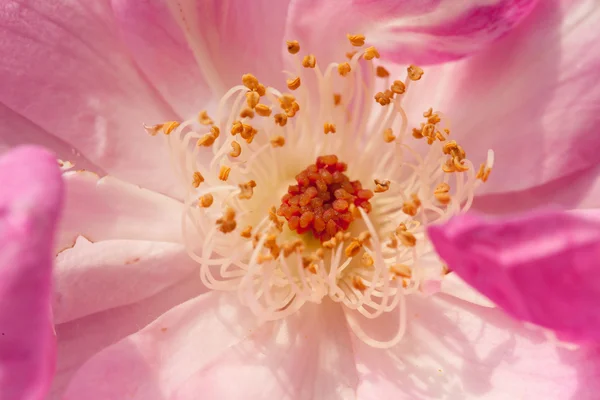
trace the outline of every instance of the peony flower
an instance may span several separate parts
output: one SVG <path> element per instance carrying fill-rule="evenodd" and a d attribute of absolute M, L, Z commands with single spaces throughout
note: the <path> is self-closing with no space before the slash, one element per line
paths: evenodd
<path fill-rule="evenodd" d="M 597 89 L 591 84 L 598 63 L 593 33 L 598 11 L 594 1 L 498 1 L 456 6 L 457 2 L 290 2 L 240 4 L 182 1 L 143 3 L 116 0 L 91 4 L 38 2 L 3 6 L 2 24 L 12 41 L 3 42 L 3 98 L 8 128 L 29 132 L 30 137 L 7 136 L 9 144 L 25 139 L 48 145 L 79 171 L 66 171 L 67 206 L 57 250 L 55 317 L 59 351 L 53 398 L 220 398 L 480 398 L 592 396 L 596 358 L 593 349 L 564 350 L 502 312 L 444 268 L 425 233 L 426 227 L 472 207 L 503 213 L 494 203 L 508 195 L 516 208 L 535 192 L 577 176 L 581 188 L 591 186 L 599 141 L 588 131 L 596 120 Z M 562 197 L 549 193 L 542 201 L 577 207 L 582 196 Z M 310 198 L 311 209 L 298 215 L 293 206 Z M 467 59 L 430 68 L 416 66 L 459 59 Z M 315 189 L 331 195 L 313 203 Z M 318 171 L 323 180 L 309 178 Z"/>
<path fill-rule="evenodd" d="M 53 259 L 52 250 L 55 227 L 61 206 L 63 184 L 53 155 L 42 149 L 34 147 L 20 147 L 0 157 L 0 299 L 0 398 L 32 400 L 45 398 L 49 391 L 55 367 L 56 338 L 53 327 L 51 308 L 52 288 L 52 269 Z"/>

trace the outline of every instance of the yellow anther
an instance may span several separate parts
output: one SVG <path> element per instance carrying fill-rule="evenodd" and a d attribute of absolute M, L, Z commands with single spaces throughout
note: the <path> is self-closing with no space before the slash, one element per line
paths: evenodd
<path fill-rule="evenodd" d="M 387 245 L 388 248 L 393 248 L 391 249 L 397 248 L 398 244 L 398 241 L 396 235 L 393 233 L 391 233 L 389 237 L 390 241 Z"/>
<path fill-rule="evenodd" d="M 338 65 L 338 71 L 341 76 L 346 76 L 350 73 L 351 69 L 351 67 L 349 63 L 345 62 Z"/>
<path fill-rule="evenodd" d="M 240 233 L 240 237 L 241 236 L 245 238 L 249 238 L 248 239 L 252 237 L 252 227 L 253 226 L 249 225 L 247 227 L 243 229 Z"/>
<path fill-rule="evenodd" d="M 239 186 L 241 190 L 240 194 L 237 196 L 241 199 L 248 199 L 252 198 L 253 194 L 253 190 L 256 186 L 256 182 L 253 180 L 251 180 L 246 183 L 240 184 L 239 185 Z"/>
<path fill-rule="evenodd" d="M 386 142 L 389 143 L 393 142 L 396 138 L 397 137 L 393 134 L 393 130 L 390 128 L 386 128 L 388 129 L 385 129 L 383 134 L 385 143 Z"/>
<path fill-rule="evenodd" d="M 259 83 L 256 89 L 256 91 L 261 97 L 265 95 L 266 93 L 266 88 L 263 84 Z"/>
<path fill-rule="evenodd" d="M 386 192 L 390 187 L 390 181 L 388 180 L 384 180 L 374 179 L 374 182 L 376 186 L 374 190 L 375 193 L 379 193 Z"/>
<path fill-rule="evenodd" d="M 313 55 L 311 54 L 304 57 L 302 63 L 303 67 L 308 68 L 315 68 L 316 64 L 316 57 Z"/>
<path fill-rule="evenodd" d="M 341 94 L 337 93 L 334 93 L 333 95 L 334 105 L 338 106 L 341 102 Z"/>
<path fill-rule="evenodd" d="M 347 53 L 345 55 L 347 59 L 351 60 L 357 53 L 357 51 L 353 51 L 349 52 L 345 52 Z"/>
<path fill-rule="evenodd" d="M 222 166 L 221 166 L 218 177 L 220 180 L 225 181 L 228 179 L 231 169 L 230 167 L 224 165 Z"/>
<path fill-rule="evenodd" d="M 225 211 L 222 217 L 216 220 L 216 224 L 219 225 L 219 230 L 224 233 L 232 232 L 236 228 L 237 224 L 235 220 L 235 210 L 228 207 Z"/>
<path fill-rule="evenodd" d="M 283 127 L 284 126 L 286 125 L 287 121 L 287 115 L 282 113 L 279 113 L 274 115 L 274 119 L 276 124 Z"/>
<path fill-rule="evenodd" d="M 397 276 L 405 278 L 409 278 L 412 276 L 412 272 L 410 267 L 406 265 L 402 264 L 393 264 L 390 268 L 390 272 Z"/>
<path fill-rule="evenodd" d="M 204 134 L 199 140 L 198 138 L 197 145 L 200 146 L 208 147 L 211 146 L 215 141 L 215 137 L 211 134 Z"/>
<path fill-rule="evenodd" d="M 414 65 L 410 65 L 407 69 L 409 79 L 413 80 L 414 81 L 420 80 L 424 73 L 423 69 L 419 67 Z"/>
<path fill-rule="evenodd" d="M 176 121 L 170 121 L 165 123 L 164 123 L 162 127 L 163 132 L 165 135 L 169 135 L 173 130 L 177 129 L 180 125 L 180 123 Z"/>
<path fill-rule="evenodd" d="M 345 249 L 344 252 L 347 257 L 353 257 L 357 255 L 360 251 L 362 247 L 361 243 L 357 240 L 353 240 Z"/>
<path fill-rule="evenodd" d="M 255 91 L 250 91 L 246 93 L 246 95 L 247 103 L 248 107 L 253 108 L 259 103 L 260 99 L 260 95 Z"/>
<path fill-rule="evenodd" d="M 277 217 L 276 209 L 273 205 L 269 211 L 269 220 L 273 223 L 275 228 L 279 231 L 282 232 L 284 223 Z"/>
<path fill-rule="evenodd" d="M 286 84 L 287 82 L 287 87 L 291 90 L 295 90 L 299 88 L 301 83 L 301 81 L 300 77 L 295 77 L 297 78 L 293 78 L 287 79 Z"/>
<path fill-rule="evenodd" d="M 411 216 L 415 216 L 421 203 L 417 196 L 413 194 L 413 200 L 404 202 L 402 207 L 402 211 L 406 214 Z"/>
<path fill-rule="evenodd" d="M 395 80 L 391 86 L 390 89 L 393 93 L 397 94 L 401 94 L 405 93 L 406 89 L 406 85 L 402 81 L 398 80 Z"/>
<path fill-rule="evenodd" d="M 349 40 L 353 46 L 360 47 L 364 45 L 365 43 L 365 36 L 361 34 L 351 35 L 352 34 L 347 34 L 347 36 Z"/>
<path fill-rule="evenodd" d="M 485 164 L 481 164 L 477 174 L 476 177 L 476 179 L 480 179 L 482 182 L 486 182 L 491 172 L 491 168 L 487 167 L 487 165 Z"/>
<path fill-rule="evenodd" d="M 414 247 L 416 244 L 416 237 L 411 233 L 407 231 L 403 231 L 398 234 L 398 238 L 403 245 L 407 247 Z"/>
<path fill-rule="evenodd" d="M 255 110 L 257 114 L 261 116 L 266 117 L 270 116 L 272 111 L 270 107 L 264 104 L 260 103 L 256 105 Z"/>
<path fill-rule="evenodd" d="M 214 138 L 218 138 L 220 134 L 220 130 L 217 126 L 213 125 L 210 129 L 210 133 Z"/>
<path fill-rule="evenodd" d="M 292 41 L 287 41 L 287 49 L 290 54 L 297 54 L 300 50 L 300 46 L 298 41 L 294 40 Z"/>
<path fill-rule="evenodd" d="M 231 143 L 232 151 L 228 154 L 232 157 L 236 157 L 240 156 L 241 152 L 242 152 L 241 145 L 236 141 L 232 141 Z"/>
<path fill-rule="evenodd" d="M 335 124 L 334 124 L 327 122 L 325 123 L 324 124 L 324 132 L 325 134 L 332 133 L 336 133 L 336 128 Z"/>
<path fill-rule="evenodd" d="M 428 118 L 432 116 L 433 114 L 433 110 L 434 109 L 430 108 L 428 110 L 423 113 L 423 117 L 426 118 Z"/>
<path fill-rule="evenodd" d="M 434 191 L 434 196 L 438 201 L 440 203 L 444 205 L 448 205 L 451 200 L 451 197 L 449 193 L 450 189 L 450 186 L 446 183 L 439 183 L 441 184 L 437 185 Z"/>
<path fill-rule="evenodd" d="M 283 147 L 285 144 L 285 138 L 282 136 L 275 136 L 270 139 L 270 142 L 272 146 L 273 147 Z"/>
<path fill-rule="evenodd" d="M 357 239 L 363 245 L 369 246 L 370 245 L 371 233 L 368 231 L 364 231 L 360 233 Z"/>
<path fill-rule="evenodd" d="M 389 76 L 390 75 L 389 71 L 382 66 L 377 66 L 376 71 L 376 75 L 379 77 L 384 78 Z"/>
<path fill-rule="evenodd" d="M 235 135 L 243 133 L 244 127 L 241 121 L 235 121 L 232 126 L 231 131 L 231 135 L 235 136 Z"/>
<path fill-rule="evenodd" d="M 254 116 L 254 112 L 251 108 L 247 107 L 249 108 L 244 108 L 240 113 L 240 118 L 253 118 Z"/>
<path fill-rule="evenodd" d="M 363 57 L 366 60 L 371 60 L 374 58 L 380 58 L 380 55 L 378 51 L 375 47 L 372 46 L 367 48 L 366 47 Z"/>
<path fill-rule="evenodd" d="M 352 279 L 352 285 L 355 289 L 360 291 L 363 292 L 367 289 L 367 287 L 364 282 L 362 278 L 358 276 L 353 276 Z"/>
<path fill-rule="evenodd" d="M 299 105 L 297 102 L 293 102 L 291 108 L 286 111 L 286 115 L 291 118 L 292 117 L 296 116 L 294 115 L 300 110 Z"/>
<path fill-rule="evenodd" d="M 203 110 L 199 112 L 198 117 L 199 122 L 204 125 L 211 125 L 214 123 L 213 121 L 208 115 L 207 111 Z"/>
<path fill-rule="evenodd" d="M 361 260 L 362 265 L 363 265 L 366 267 L 371 267 L 374 265 L 374 261 L 373 257 L 369 254 L 365 252 L 366 253 L 363 253 Z"/>
<path fill-rule="evenodd" d="M 259 82 L 257 78 L 253 75 L 249 73 L 248 74 L 244 74 L 242 77 L 242 82 L 244 86 L 251 90 L 255 90 L 258 88 Z"/>
<path fill-rule="evenodd" d="M 198 188 L 203 181 L 204 183 L 204 178 L 202 174 L 201 173 L 196 171 L 196 172 L 193 173 L 193 178 L 192 185 L 194 188 Z"/>
<path fill-rule="evenodd" d="M 201 196 L 199 199 L 198 205 L 201 207 L 206 208 L 210 207 L 213 203 L 214 199 L 211 193 Z"/>
<path fill-rule="evenodd" d="M 156 136 L 162 128 L 163 126 L 163 124 L 158 124 L 154 125 L 144 125 L 144 130 L 145 128 L 146 132 L 152 136 Z"/>
<path fill-rule="evenodd" d="M 379 92 L 375 94 L 374 98 L 376 102 L 383 106 L 390 104 L 393 98 L 393 94 L 394 93 L 389 90 L 384 91 L 386 92 Z"/>

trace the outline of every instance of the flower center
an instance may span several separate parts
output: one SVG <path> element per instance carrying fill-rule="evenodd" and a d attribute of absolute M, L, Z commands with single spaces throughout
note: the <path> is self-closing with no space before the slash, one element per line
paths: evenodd
<path fill-rule="evenodd" d="M 476 173 L 462 146 L 450 138 L 449 122 L 442 113 L 428 108 L 417 121 L 410 121 L 402 103 L 424 72 L 416 66 L 409 66 L 405 78 L 392 81 L 385 67 L 372 65 L 380 55 L 374 47 L 364 47 L 364 35 L 349 35 L 350 44 L 359 50 L 347 53 L 348 61 L 326 65 L 322 70 L 311 53 L 299 58 L 300 44 L 288 41 L 288 50 L 294 57 L 294 72 L 288 73 L 287 87 L 294 95 L 264 85 L 252 74 L 243 75 L 241 84 L 224 93 L 211 119 L 206 111 L 182 123 L 174 121 L 146 127 L 150 134 L 164 133 L 171 153 L 173 164 L 186 191 L 182 230 L 189 256 L 200 264 L 200 280 L 210 289 L 236 291 L 241 302 L 262 320 L 276 320 L 296 312 L 307 302 L 320 303 L 325 297 L 341 304 L 367 321 L 393 311 L 399 312 L 398 334 L 384 342 L 367 337 L 358 321 L 348 317 L 349 325 L 364 342 L 377 347 L 389 347 L 401 340 L 406 324 L 406 295 L 420 295 L 426 283 L 442 280 L 447 271 L 435 254 L 426 234 L 427 226 L 470 208 L 475 188 L 488 178 L 493 162 L 492 151 Z"/>
<path fill-rule="evenodd" d="M 277 215 L 282 216 L 287 220 L 289 229 L 300 234 L 310 231 L 314 237 L 323 242 L 328 241 L 338 233 L 346 231 L 354 219 L 355 207 L 361 207 L 367 212 L 371 211 L 371 205 L 368 200 L 373 197 L 373 191 L 363 188 L 359 180 L 351 181 L 345 173 L 348 165 L 338 161 L 338 157 L 334 155 L 319 156 L 315 164 L 311 165 L 302 171 L 295 177 L 297 184 L 289 186 L 288 191 L 282 198 L 280 207 L 277 211 Z"/>

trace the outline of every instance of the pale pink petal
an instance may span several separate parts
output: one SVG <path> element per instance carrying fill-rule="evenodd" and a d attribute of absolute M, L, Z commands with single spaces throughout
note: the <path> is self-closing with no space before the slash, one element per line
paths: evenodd
<path fill-rule="evenodd" d="M 0 357 L 0 397 L 7 399 L 35 400 L 44 398 L 49 388 L 55 366 L 55 338 L 53 330 L 51 306 L 53 243 L 54 232 L 61 208 L 63 187 L 55 157 L 42 148 L 30 147 L 21 147 L 4 155 L 0 160 Z"/>
<path fill-rule="evenodd" d="M 241 84 L 241 76 L 246 73 L 252 73 L 267 85 L 284 83 L 282 71 L 283 67 L 282 51 L 285 47 L 284 33 L 290 0 L 256 0 L 252 1 L 240 0 L 208 0 L 204 1 L 186 0 L 179 1 L 171 0 L 161 0 L 168 4 L 172 16 L 181 27 L 193 51 L 198 67 L 202 72 L 204 79 L 215 94 L 219 97 L 232 86 Z M 131 4 L 137 0 L 121 0 Z"/>
<path fill-rule="evenodd" d="M 80 236 L 75 246 L 60 253 L 56 258 L 54 314 L 55 323 L 62 323 L 104 310 L 138 302 L 159 292 L 172 285 L 199 268 L 198 264 L 189 257 L 183 245 L 176 243 L 153 242 L 138 240 L 111 240 L 92 243 Z"/>
<path fill-rule="evenodd" d="M 133 304 L 104 311 L 65 323 L 56 326 L 58 342 L 57 369 L 50 396 L 51 400 L 62 399 L 62 395 L 73 375 L 84 363 L 98 352 L 107 347 L 138 331 L 173 307 L 201 294 L 207 290 L 198 278 L 198 274 L 194 272 L 177 283 L 155 295 Z"/>
<path fill-rule="evenodd" d="M 521 191 L 477 196 L 473 209 L 489 214 L 506 214 L 529 211 L 533 209 L 553 209 L 600 208 L 600 166 L 596 165 L 584 171 L 575 173 L 552 181 L 546 184 Z"/>
<path fill-rule="evenodd" d="M 201 68 L 196 61 L 184 34 L 171 14 L 166 0 L 140 2 L 139 0 L 111 0 L 112 6 L 123 39 L 141 70 L 162 96 L 183 118 L 189 118 L 196 114 L 207 105 L 207 99 L 210 95 L 210 89 L 202 78 Z M 209 55 L 202 54 L 203 62 L 211 62 Z M 223 93 L 213 93 L 212 96 L 219 96 Z"/>
<path fill-rule="evenodd" d="M 147 400 L 161 399 L 172 394 L 174 389 L 180 386 L 198 370 L 217 358 L 228 348 L 251 336 L 258 320 L 240 304 L 235 294 L 211 292 L 186 302 L 170 310 L 155 321 L 137 333 L 100 352 L 77 372 L 66 392 L 64 399 L 80 399 L 84 394 L 88 400 L 129 397 Z M 100 381 L 110 380 L 111 385 L 99 385 Z"/>
<path fill-rule="evenodd" d="M 211 293 L 177 307 L 140 332 L 98 354 L 77 373 L 67 392 L 66 399 L 77 398 L 94 388 L 91 399 L 119 398 L 128 393 L 135 399 L 149 400 L 166 398 L 193 399 L 201 392 L 204 397 L 221 399 L 258 398 L 295 399 L 308 398 L 351 399 L 357 382 L 348 333 L 340 307 L 334 304 L 312 305 L 298 314 L 280 322 L 268 323 L 256 329 L 257 319 L 238 303 L 236 296 Z M 112 385 L 99 388 L 96 384 L 103 377 L 112 381 Z"/>
<path fill-rule="evenodd" d="M 452 127 L 452 136 L 464 149 L 477 168 L 485 159 L 488 149 L 495 151 L 495 165 L 488 182 L 477 190 L 479 194 L 517 191 L 532 187 L 597 166 L 600 149 L 600 135 L 593 133 L 600 122 L 600 87 L 597 83 L 600 72 L 600 55 L 596 33 L 600 18 L 600 3 L 594 0 L 553 0 L 540 2 L 531 15 L 509 34 L 473 57 L 458 63 L 426 71 L 426 78 L 414 87 L 414 92 L 420 92 L 421 98 L 418 103 L 421 112 L 430 107 L 441 110 L 448 117 Z M 444 79 L 438 80 L 441 73 Z"/>
<path fill-rule="evenodd" d="M 113 239 L 146 240 L 181 243 L 181 224 L 183 208 L 182 203 L 160 194 L 121 181 L 112 177 L 100 178 L 91 172 L 66 172 L 64 176 L 66 187 L 66 204 L 57 245 L 57 250 L 62 250 L 73 245 L 77 236 L 82 235 L 92 242 Z"/>
<path fill-rule="evenodd" d="M 298 0 L 293 2 L 290 10 L 287 37 L 301 39 L 306 50 L 317 54 L 317 58 L 329 61 L 343 57 L 344 52 L 350 50 L 349 42 L 345 42 L 346 34 L 364 34 L 367 38 L 368 43 L 377 46 L 384 60 L 402 63 L 417 63 L 422 64 L 437 63 L 461 58 L 479 50 L 508 31 L 530 12 L 538 0 L 501 0 L 493 2 L 482 0 L 468 1 L 442 0 L 360 0 L 349 3 L 341 1 Z"/>
<path fill-rule="evenodd" d="M 600 270 L 597 265 L 600 258 L 600 210 L 575 214 L 552 212 L 528 215 L 506 219 L 491 220 L 471 214 L 457 216 L 445 224 L 429 227 L 428 233 L 437 251 L 455 273 L 514 317 L 551 329 L 561 334 L 561 338 L 576 341 L 596 341 L 600 339 L 600 310 L 597 306 L 600 299 Z"/>
<path fill-rule="evenodd" d="M 467 283 L 455 273 L 453 272 L 447 274 L 441 282 L 441 292 L 469 302 L 475 304 L 485 307 L 495 307 L 494 303 Z"/>
<path fill-rule="evenodd" d="M 80 153 L 74 150 L 72 146 L 38 126 L 31 121 L 0 103 L 0 121 L 2 121 L 2 126 L 0 129 L 0 154 L 1 154 L 19 145 L 34 144 L 41 145 L 68 159 L 73 163 L 77 165 L 77 169 L 86 169 L 95 171 L 103 174 L 103 170 L 88 160 Z"/>
<path fill-rule="evenodd" d="M 580 399 L 593 400 L 600 388 L 600 351 L 596 348 L 582 348 L 578 350 L 563 349 L 548 341 L 539 333 L 527 329 L 507 316 L 500 309 L 482 307 L 443 295 L 421 299 L 411 296 L 407 305 L 409 315 L 407 334 L 399 345 L 389 350 L 375 350 L 356 339 L 354 346 L 360 381 L 357 398 L 361 400 L 395 399 L 402 400 L 474 399 L 483 400 L 526 399 Z"/>
<path fill-rule="evenodd" d="M 61 139 L 107 172 L 149 188 L 176 194 L 176 181 L 167 161 L 168 154 L 163 142 L 147 135 L 142 127 L 142 123 L 155 123 L 179 118 L 132 61 L 127 49 L 120 40 L 116 22 L 108 1 L 48 0 L 20 1 L 2 2 L 0 6 L 0 52 L 2 56 L 0 60 L 0 107 L 9 108 L 45 131 Z M 2 124 L 0 136 L 16 134 Z M 69 159 L 71 155 L 58 150 L 58 158 Z"/>

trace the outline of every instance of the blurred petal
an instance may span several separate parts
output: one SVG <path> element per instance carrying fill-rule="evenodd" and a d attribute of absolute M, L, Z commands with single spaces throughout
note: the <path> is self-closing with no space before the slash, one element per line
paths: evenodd
<path fill-rule="evenodd" d="M 284 32 L 290 0 L 256 0 L 252 1 L 240 0 L 208 0 L 204 1 L 186 0 L 179 1 L 171 0 L 162 0 L 168 3 L 171 13 L 185 34 L 194 54 L 198 67 L 202 72 L 204 79 L 215 95 L 220 98 L 230 87 L 241 83 L 241 76 L 246 73 L 254 73 L 264 84 L 283 83 L 283 76 L 281 72 L 283 68 L 282 51 L 285 47 Z"/>
<path fill-rule="evenodd" d="M 137 240 L 112 240 L 92 243 L 80 236 L 75 246 L 60 253 L 56 260 L 55 278 L 56 282 L 54 308 L 55 323 L 62 323 L 104 310 L 138 302 L 159 292 L 174 284 L 198 269 L 198 264 L 188 256 L 183 245 L 175 243 L 166 243 Z"/>
<path fill-rule="evenodd" d="M 426 76 L 413 92 L 421 92 L 422 98 L 417 101 L 422 112 L 430 107 L 443 111 L 452 124 L 452 137 L 460 143 L 477 167 L 485 158 L 488 149 L 493 149 L 496 154 L 494 168 L 488 182 L 479 189 L 478 194 L 520 191 L 586 170 L 597 165 L 600 151 L 600 136 L 592 131 L 600 122 L 600 86 L 596 83 L 600 75 L 600 46 L 595 29 L 600 22 L 600 2 L 593 0 L 551 0 L 540 2 L 532 14 L 508 35 L 473 57 L 458 63 L 426 71 Z M 444 80 L 437 79 L 442 73 Z"/>
<path fill-rule="evenodd" d="M 422 64 L 439 63 L 464 57 L 479 50 L 508 31 L 532 10 L 538 0 L 502 0 L 493 2 L 481 0 L 470 1 L 440 0 L 354 0 L 351 5 L 343 1 L 295 0 L 290 8 L 288 37 L 301 39 L 307 50 L 330 62 L 343 56 L 345 51 L 350 50 L 349 43 L 343 41 L 348 33 L 354 34 L 361 33 L 366 35 L 368 43 L 376 46 L 385 60 L 401 63 L 415 63 Z"/>
<path fill-rule="evenodd" d="M 409 314 L 407 334 L 400 344 L 389 350 L 376 350 L 357 340 L 353 343 L 360 381 L 357 397 L 362 400 L 394 399 L 403 400 L 474 399 L 483 400 L 518 399 L 581 399 L 592 400 L 600 387 L 600 350 L 592 348 L 583 348 L 576 350 L 561 349 L 536 332 L 527 329 L 496 308 L 481 307 L 442 295 L 420 299 L 411 295 L 407 306 Z"/>
<path fill-rule="evenodd" d="M 56 329 L 58 341 L 57 368 L 55 377 L 53 381 L 50 400 L 62 400 L 62 395 L 73 375 L 84 363 L 98 352 L 107 347 L 138 331 L 172 308 L 206 291 L 205 287 L 198 278 L 198 273 L 194 272 L 168 288 L 152 296 L 132 304 L 100 312 L 71 321 L 57 325 Z"/>
<path fill-rule="evenodd" d="M 59 170 L 55 157 L 44 149 L 33 147 L 21 147 L 0 158 L 0 257 L 0 336 L 0 392 L 3 399 L 44 399 L 50 384 L 55 366 L 55 338 L 53 330 L 51 306 L 53 243 L 54 232 L 61 206 L 63 188 Z"/>
<path fill-rule="evenodd" d="M 96 396 L 89 399 L 120 398 L 126 393 L 132 394 L 134 399 L 195 398 L 199 392 L 207 398 L 231 399 L 248 398 L 266 398 L 289 399 L 310 398 L 353 399 L 356 379 L 352 353 L 348 351 L 350 340 L 339 305 L 331 304 L 310 306 L 285 320 L 266 324 L 259 328 L 254 328 L 257 319 L 238 306 L 235 296 L 210 293 L 173 309 L 147 328 L 102 352 L 95 357 L 78 372 L 67 392 L 66 399 L 77 398 L 88 392 L 102 376 L 109 376 L 114 385 L 95 390 Z"/>
<path fill-rule="evenodd" d="M 82 235 L 92 242 L 113 239 L 148 240 L 181 243 L 181 227 L 182 203 L 165 196 L 121 181 L 112 177 L 99 178 L 96 174 L 85 172 L 68 172 L 64 174 L 66 186 L 66 204 L 57 245 L 58 251 L 73 246 L 78 235 Z"/>
<path fill-rule="evenodd" d="M 140 72 L 118 36 L 118 30 L 109 1 L 50 0 L 17 0 L 0 4 L 0 50 L 0 106 L 13 110 L 17 118 L 23 118 L 67 143 L 89 160 L 107 172 L 148 188 L 176 194 L 176 182 L 168 162 L 168 154 L 163 142 L 147 135 L 142 127 L 143 123 L 156 123 L 179 118 L 173 110 Z M 2 123 L 0 137 L 14 134 Z M 66 154 L 58 147 L 58 158 L 70 160 L 70 151 Z"/>
<path fill-rule="evenodd" d="M 597 306 L 600 299 L 600 270 L 597 265 L 600 258 L 600 210 L 574 214 L 552 212 L 499 220 L 489 220 L 470 214 L 458 216 L 443 225 L 429 227 L 429 235 L 438 253 L 459 276 L 514 317 L 546 327 L 561 334 L 561 338 L 576 341 L 600 341 L 600 310 Z"/>
<path fill-rule="evenodd" d="M 84 395 L 91 400 L 123 397 L 127 395 L 146 400 L 162 399 L 164 394 L 169 396 L 198 370 L 207 365 L 227 349 L 248 337 L 256 327 L 256 318 L 250 313 L 240 307 L 237 297 L 228 293 L 210 292 L 181 304 L 167 312 L 139 332 L 100 352 L 78 371 L 67 390 L 64 400 L 79 399 Z M 109 379 L 112 385 L 98 385 L 99 380 Z"/>

